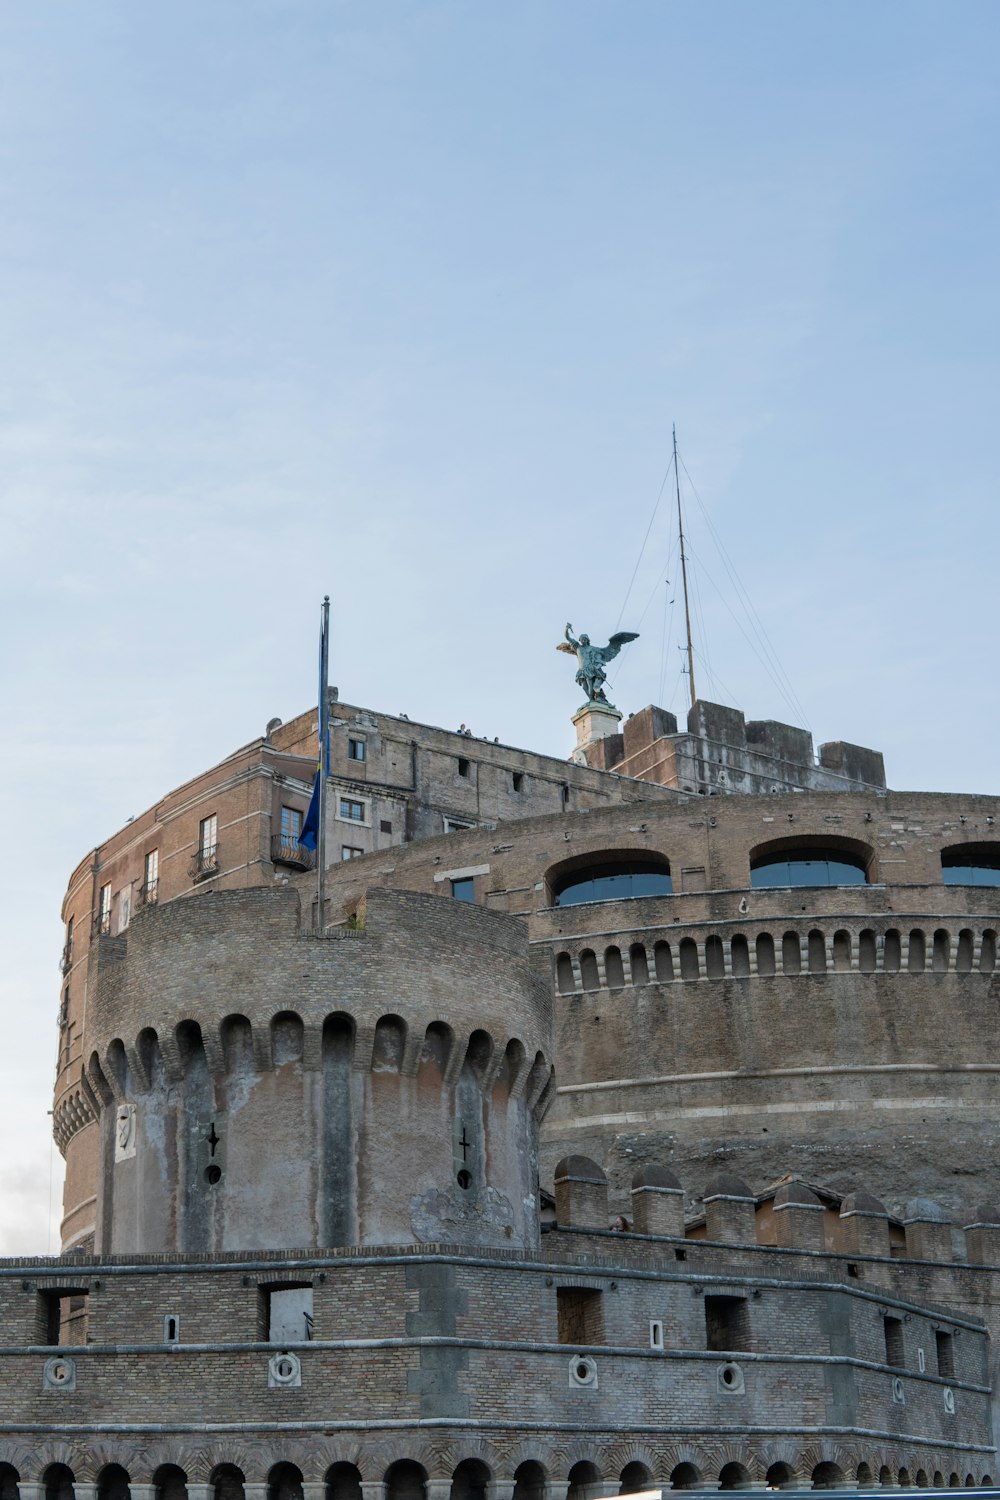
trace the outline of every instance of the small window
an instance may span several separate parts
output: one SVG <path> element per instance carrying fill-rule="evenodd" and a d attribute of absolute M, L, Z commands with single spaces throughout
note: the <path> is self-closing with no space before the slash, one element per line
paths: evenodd
<path fill-rule="evenodd" d="M 348 738 L 348 759 L 357 762 L 363 762 L 366 758 L 366 751 L 365 741 L 362 739 Z"/>
<path fill-rule="evenodd" d="M 464 877 L 450 880 L 452 898 L 457 900 L 471 903 L 475 902 L 474 877 Z"/>
<path fill-rule="evenodd" d="M 38 1292 L 38 1342 L 49 1347 L 81 1346 L 87 1344 L 88 1292 L 86 1288 L 60 1288 Z"/>
<path fill-rule="evenodd" d="M 140 893 L 141 899 L 144 904 L 152 904 L 156 900 L 158 884 L 158 849 L 153 849 L 145 854 L 143 882 Z"/>
<path fill-rule="evenodd" d="M 217 847 L 217 815 L 214 814 L 200 821 L 199 844 L 199 851 L 202 857 L 209 857 L 215 854 Z"/>
<path fill-rule="evenodd" d="M 935 1334 L 937 1366 L 937 1372 L 940 1377 L 952 1378 L 955 1374 L 953 1340 L 953 1335 L 947 1331 L 937 1330 Z"/>
<path fill-rule="evenodd" d="M 603 1317 L 602 1294 L 599 1289 L 568 1287 L 558 1287 L 557 1292 L 558 1343 L 579 1346 L 599 1344 L 603 1342 Z"/>
<path fill-rule="evenodd" d="M 180 1335 L 179 1330 L 179 1318 L 175 1315 L 166 1315 L 163 1321 L 163 1341 L 166 1343 L 175 1343 L 179 1342 Z"/>
<path fill-rule="evenodd" d="M 100 888 L 97 922 L 99 934 L 106 934 L 110 932 L 111 924 L 112 893 L 110 882 Z"/>
<path fill-rule="evenodd" d="M 885 1358 L 888 1365 L 900 1368 L 904 1366 L 904 1344 L 903 1325 L 901 1319 L 893 1316 L 884 1316 Z"/>
<path fill-rule="evenodd" d="M 662 1350 L 664 1347 L 664 1339 L 663 1324 L 662 1320 L 656 1319 L 649 1322 L 649 1340 L 650 1348 L 656 1350 Z"/>
<path fill-rule="evenodd" d="M 512 789 L 514 793 L 519 793 L 523 792 L 524 784 L 524 774 L 521 772 L 512 772 Z"/>
<path fill-rule="evenodd" d="M 708 1349 L 717 1352 L 751 1352 L 749 1318 L 746 1300 L 740 1297 L 710 1295 L 705 1297 L 706 1336 Z"/>
<path fill-rule="evenodd" d="M 71 967 L 73 959 L 74 919 L 72 916 L 68 920 L 66 926 L 66 938 L 64 948 L 62 964 L 64 974 Z"/>
<path fill-rule="evenodd" d="M 282 1345 L 311 1341 L 313 1334 L 313 1289 L 311 1283 L 288 1283 L 260 1288 L 262 1329 L 266 1342 Z"/>
<path fill-rule="evenodd" d="M 341 857 L 342 861 L 347 861 L 361 856 L 365 851 L 358 847 L 344 845 L 341 849 Z"/>
<path fill-rule="evenodd" d="M 393 827 L 391 820 L 381 819 L 380 822 L 380 832 L 383 834 L 392 835 Z"/>
<path fill-rule="evenodd" d="M 340 818 L 363 823 L 365 819 L 365 806 L 363 802 L 346 798 L 340 798 Z"/>
<path fill-rule="evenodd" d="M 446 833 L 453 833 L 467 830 L 476 826 L 473 822 L 452 818 L 445 816 L 443 819 L 443 831 Z"/>
<path fill-rule="evenodd" d="M 562 784 L 561 789 L 561 800 L 564 807 L 568 806 L 570 799 L 570 789 L 568 784 Z"/>
<path fill-rule="evenodd" d="M 470 774 L 470 763 L 468 759 L 464 757 L 458 757 L 457 763 L 459 777 L 468 778 Z"/>
<path fill-rule="evenodd" d="M 281 841 L 283 845 L 293 849 L 298 848 L 302 827 L 302 811 L 282 805 L 280 823 Z"/>

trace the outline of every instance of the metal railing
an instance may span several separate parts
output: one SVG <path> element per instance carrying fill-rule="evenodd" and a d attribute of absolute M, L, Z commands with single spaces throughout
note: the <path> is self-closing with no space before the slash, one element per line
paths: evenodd
<path fill-rule="evenodd" d="M 304 848 L 297 838 L 276 834 L 271 836 L 271 858 L 273 863 L 285 865 L 298 870 L 310 870 L 314 868 L 316 859 L 315 851 Z"/>
<path fill-rule="evenodd" d="M 219 872 L 219 844 L 199 848 L 194 857 L 191 870 L 192 879 L 196 882 L 211 877 Z"/>
<path fill-rule="evenodd" d="M 148 882 L 144 882 L 138 889 L 137 894 L 137 902 L 140 907 L 146 907 L 157 903 L 158 878 Z"/>

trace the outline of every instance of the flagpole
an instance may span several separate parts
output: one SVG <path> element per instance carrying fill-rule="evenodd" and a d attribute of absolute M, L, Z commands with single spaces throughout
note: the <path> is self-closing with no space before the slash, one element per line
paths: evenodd
<path fill-rule="evenodd" d="M 319 703 L 318 708 L 319 772 L 319 817 L 317 835 L 317 930 L 320 936 L 325 932 L 326 832 L 327 783 L 329 768 L 328 740 L 329 736 L 328 668 L 329 664 L 329 619 L 330 603 L 328 594 L 323 599 L 320 650 Z"/>

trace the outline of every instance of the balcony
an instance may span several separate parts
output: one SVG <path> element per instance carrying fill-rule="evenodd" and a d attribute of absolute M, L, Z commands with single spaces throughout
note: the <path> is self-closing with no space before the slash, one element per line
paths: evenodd
<path fill-rule="evenodd" d="M 271 837 L 271 859 L 274 864 L 286 866 L 299 871 L 311 870 L 315 868 L 316 856 L 315 851 L 304 848 L 296 838 L 289 838 L 278 834 Z"/>
<path fill-rule="evenodd" d="M 111 928 L 111 912 L 109 908 L 106 910 L 100 910 L 94 914 L 93 921 L 93 932 L 95 936 L 102 936 L 110 934 Z"/>
<path fill-rule="evenodd" d="M 220 866 L 219 861 L 219 845 L 213 845 L 198 849 L 192 861 L 191 870 L 192 881 L 196 883 L 213 877 L 218 874 Z"/>
<path fill-rule="evenodd" d="M 64 947 L 59 963 L 60 972 L 64 975 L 68 973 L 72 965 L 73 960 L 72 953 L 72 945 L 68 942 Z"/>
<path fill-rule="evenodd" d="M 153 880 L 149 882 L 144 883 L 138 888 L 137 895 L 137 903 L 139 907 L 147 907 L 157 904 L 158 880 Z"/>

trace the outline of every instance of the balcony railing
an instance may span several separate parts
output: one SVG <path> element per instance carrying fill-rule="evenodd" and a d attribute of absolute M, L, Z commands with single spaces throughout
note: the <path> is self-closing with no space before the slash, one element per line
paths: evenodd
<path fill-rule="evenodd" d="M 316 857 L 315 851 L 304 848 L 296 838 L 276 834 L 271 837 L 271 858 L 273 863 L 284 865 L 301 871 L 314 869 Z"/>
<path fill-rule="evenodd" d="M 95 935 L 108 935 L 111 930 L 111 912 L 109 908 L 108 910 L 100 910 L 95 913 L 93 921 L 93 929 Z"/>
<path fill-rule="evenodd" d="M 145 907 L 157 904 L 158 880 L 153 880 L 142 884 L 138 889 L 137 896 L 137 902 L 140 907 Z"/>
<path fill-rule="evenodd" d="M 60 972 L 64 975 L 70 970 L 73 961 L 72 954 L 72 945 L 68 942 L 64 947 L 59 963 Z"/>
<path fill-rule="evenodd" d="M 199 849 L 195 855 L 192 862 L 191 873 L 192 879 L 196 882 L 210 878 L 218 873 L 220 867 L 219 862 L 219 848 L 217 844 Z"/>

